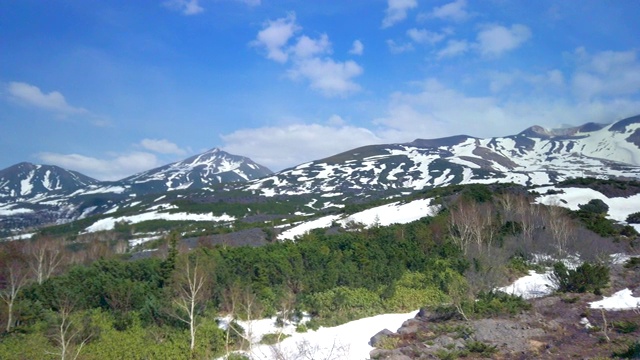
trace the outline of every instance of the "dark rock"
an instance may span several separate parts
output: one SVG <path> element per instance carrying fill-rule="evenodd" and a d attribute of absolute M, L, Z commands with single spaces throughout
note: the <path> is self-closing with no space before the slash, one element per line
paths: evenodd
<path fill-rule="evenodd" d="M 377 348 L 380 343 L 380 342 L 389 337 L 394 335 L 396 334 L 387 329 L 384 329 L 379 332 L 372 337 L 370 338 L 369 345 L 370 345 Z"/>
<path fill-rule="evenodd" d="M 406 321 L 402 324 L 402 325 L 397 331 L 398 334 L 402 335 L 411 334 L 415 334 L 418 330 L 421 323 L 419 320 L 414 319 L 410 319 Z"/>

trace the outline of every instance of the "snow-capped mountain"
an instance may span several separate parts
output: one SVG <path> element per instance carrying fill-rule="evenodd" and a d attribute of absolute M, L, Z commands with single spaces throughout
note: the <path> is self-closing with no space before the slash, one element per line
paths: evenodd
<path fill-rule="evenodd" d="M 249 158 L 230 154 L 219 149 L 215 148 L 201 154 L 193 156 L 187 159 L 140 173 L 116 182 L 118 185 L 135 189 L 136 193 L 151 193 L 187 189 L 196 189 L 223 183 L 244 182 L 260 178 L 268 175 L 273 172 L 265 167 L 254 162 Z"/>
<path fill-rule="evenodd" d="M 65 170 L 55 166 L 21 163 L 0 171 L 0 230 L 8 228 L 18 229 L 45 223 L 65 222 L 116 210 L 123 203 L 130 202 L 144 195 L 164 193 L 175 190 L 194 190 L 218 184 L 244 182 L 273 173 L 269 169 L 254 162 L 248 158 L 229 154 L 216 148 L 206 152 L 178 162 L 140 173 L 118 181 L 110 182 L 101 182 L 76 172 Z"/>
<path fill-rule="evenodd" d="M 74 171 L 66 170 L 57 166 L 45 165 L 37 165 L 25 162 L 23 162 L 0 171 L 0 202 L 2 198 L 24 199 L 28 199 L 45 196 L 52 193 L 69 193 L 99 182 L 97 180 Z"/>
<path fill-rule="evenodd" d="M 366 146 L 352 150 L 324 159 L 306 163 L 249 183 L 247 189 L 266 196 L 304 194 L 322 194 L 326 197 L 369 194 L 373 192 L 402 192 L 452 184 L 510 182 L 526 185 L 545 185 L 575 177 L 640 177 L 640 115 L 608 125 L 590 123 L 579 127 L 556 130 L 548 130 L 536 125 L 514 136 L 482 139 L 464 135 L 430 140 L 418 139 L 410 143 Z"/>

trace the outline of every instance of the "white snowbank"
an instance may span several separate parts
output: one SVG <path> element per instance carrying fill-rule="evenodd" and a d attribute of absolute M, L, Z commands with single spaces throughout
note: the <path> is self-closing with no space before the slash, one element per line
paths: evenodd
<path fill-rule="evenodd" d="M 609 207 L 608 216 L 609 218 L 617 221 L 624 222 L 629 214 L 640 211 L 640 193 L 626 198 L 622 197 L 609 198 L 597 191 L 586 188 L 558 188 L 550 186 L 536 189 L 536 191 L 543 193 L 549 190 L 564 191 L 560 194 L 544 195 L 538 198 L 537 202 L 546 205 L 555 205 L 565 207 L 574 210 L 579 210 L 578 205 L 585 204 L 594 199 L 599 199 L 606 203 Z"/>
<path fill-rule="evenodd" d="M 430 205 L 432 199 L 422 199 L 402 204 L 397 202 L 368 209 L 350 216 L 342 221 L 344 223 L 351 221 L 362 223 L 369 226 L 374 225 L 377 221 L 380 226 L 387 226 L 395 223 L 400 224 L 408 223 L 419 219 L 426 216 L 433 216 L 437 211 L 437 207 Z"/>
<path fill-rule="evenodd" d="M 550 272 L 546 272 L 543 274 L 539 274 L 532 270 L 530 270 L 528 275 L 518 279 L 512 284 L 508 286 L 499 288 L 497 290 L 504 292 L 508 294 L 517 295 L 522 297 L 525 299 L 529 299 L 549 295 L 555 291 L 555 286 L 551 280 L 550 276 Z"/>
<path fill-rule="evenodd" d="M 115 218 L 109 218 L 101 219 L 85 229 L 85 232 L 94 232 L 99 231 L 112 230 L 117 222 L 138 223 L 150 220 L 158 220 L 179 221 L 183 220 L 194 221 L 206 221 L 221 222 L 234 221 L 235 217 L 224 214 L 220 216 L 216 216 L 212 213 L 206 214 L 178 213 L 160 213 L 154 211 L 131 216 L 126 216 Z"/>
<path fill-rule="evenodd" d="M 609 297 L 604 297 L 603 300 L 598 301 L 590 303 L 590 307 L 595 309 L 616 310 L 625 310 L 639 308 L 640 310 L 640 297 L 633 297 L 630 289 L 627 288 L 617 292 Z"/>
<path fill-rule="evenodd" d="M 383 226 L 387 226 L 395 223 L 402 224 L 411 222 L 427 216 L 434 216 L 440 207 L 431 204 L 431 199 L 420 199 L 406 203 L 396 202 L 376 207 L 345 217 L 338 215 L 332 215 L 302 223 L 290 229 L 285 231 L 278 236 L 278 240 L 293 240 L 297 235 L 302 235 L 311 230 L 319 228 L 326 228 L 331 226 L 332 222 L 336 221 L 343 226 L 352 221 L 362 223 L 366 226 L 371 226 L 377 224 Z"/>
<path fill-rule="evenodd" d="M 30 209 L 23 208 L 19 208 L 15 209 L 6 208 L 4 209 L 0 209 L 0 216 L 7 216 L 20 214 L 33 213 L 34 211 Z"/>
<path fill-rule="evenodd" d="M 265 319 L 252 322 L 250 326 L 254 343 L 250 356 L 252 360 L 271 360 L 275 358 L 276 353 L 283 354 L 285 359 L 302 359 L 311 354 L 314 359 L 348 360 L 353 359 L 369 359 L 369 352 L 374 349 L 368 344 L 371 337 L 385 328 L 394 331 L 398 329 L 404 321 L 415 316 L 417 311 L 401 314 L 385 314 L 357 320 L 339 326 L 327 328 L 322 327 L 315 331 L 311 330 L 304 333 L 296 333 L 292 325 L 283 329 L 275 327 L 275 319 Z M 258 343 L 264 334 L 279 332 L 292 335 L 275 345 L 264 345 Z M 250 325 L 245 322 L 239 322 L 246 330 Z"/>

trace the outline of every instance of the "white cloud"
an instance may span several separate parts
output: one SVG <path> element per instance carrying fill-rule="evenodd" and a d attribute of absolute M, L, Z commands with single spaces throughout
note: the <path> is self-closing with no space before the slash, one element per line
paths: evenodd
<path fill-rule="evenodd" d="M 437 56 L 440 60 L 442 58 L 453 57 L 464 54 L 470 49 L 470 45 L 467 41 L 463 40 L 449 40 L 444 48 L 437 52 Z"/>
<path fill-rule="evenodd" d="M 639 100 L 623 98 L 604 100 L 583 101 L 551 96 L 534 98 L 524 95 L 518 97 L 480 96 L 472 96 L 446 86 L 434 79 L 427 79 L 416 92 L 397 92 L 391 96 L 386 115 L 373 122 L 382 127 L 376 134 L 386 142 L 403 142 L 418 138 L 435 138 L 463 134 L 479 137 L 485 137 L 513 135 L 533 125 L 540 125 L 545 127 L 554 128 L 566 123 L 578 125 L 590 122 L 603 122 L 612 121 L 637 114 L 640 104 Z M 551 72 L 550 79 L 558 75 Z"/>
<path fill-rule="evenodd" d="M 439 7 L 435 7 L 431 14 L 431 16 L 438 18 L 451 20 L 458 21 L 464 21 L 469 17 L 469 13 L 465 9 L 467 4 L 466 0 L 456 0 L 456 1 L 449 3 Z"/>
<path fill-rule="evenodd" d="M 350 54 L 357 55 L 362 55 L 364 50 L 364 46 L 362 42 L 359 40 L 355 40 L 349 52 Z"/>
<path fill-rule="evenodd" d="M 114 156 L 107 159 L 103 159 L 77 154 L 63 154 L 44 152 L 36 156 L 44 163 L 56 165 L 68 169 L 80 172 L 88 176 L 101 180 L 118 180 L 142 171 L 145 171 L 157 167 L 161 165 L 154 154 L 143 152 L 135 152 Z"/>
<path fill-rule="evenodd" d="M 296 62 L 292 68 L 288 71 L 288 75 L 293 79 L 297 79 L 304 78 L 310 82 L 310 87 L 319 91 L 324 95 L 329 97 L 336 96 L 345 96 L 351 94 L 360 90 L 360 86 L 352 79 L 362 74 L 363 70 L 355 61 L 337 62 L 330 58 L 309 58 Z"/>
<path fill-rule="evenodd" d="M 268 127 L 253 129 L 242 129 L 221 137 L 225 144 L 222 148 L 231 153 L 242 154 L 261 164 L 266 166 L 275 171 L 300 164 L 309 161 L 324 158 L 357 147 L 377 143 L 381 140 L 368 129 L 342 125 L 297 124 L 281 127 Z"/>
<path fill-rule="evenodd" d="M 417 0 L 388 0 L 388 5 L 385 11 L 385 16 L 382 22 L 382 27 L 387 28 L 393 26 L 393 25 L 406 19 L 408 11 L 418 6 Z"/>
<path fill-rule="evenodd" d="M 574 94 L 584 100 L 600 97 L 620 96 L 637 94 L 640 90 L 640 63 L 637 58 L 635 51 L 604 51 L 592 55 L 586 52 L 585 48 L 578 48 L 575 53 L 578 60 L 578 65 L 577 70 L 573 75 L 571 81 Z"/>
<path fill-rule="evenodd" d="M 531 38 L 531 32 L 529 28 L 520 24 L 514 24 L 509 28 L 499 25 L 489 25 L 484 27 L 477 35 L 477 47 L 481 54 L 486 57 L 498 57 L 504 53 L 515 49 Z"/>
<path fill-rule="evenodd" d="M 284 64 L 288 59 L 288 51 L 284 48 L 289 41 L 300 28 L 295 22 L 296 18 L 294 13 L 290 13 L 284 18 L 280 18 L 274 21 L 269 20 L 264 24 L 264 28 L 258 33 L 256 40 L 250 43 L 252 46 L 263 47 L 267 49 L 267 58 Z"/>
<path fill-rule="evenodd" d="M 53 112 L 59 115 L 86 114 L 89 114 L 89 111 L 83 108 L 71 106 L 66 101 L 65 97 L 59 91 L 53 91 L 49 93 L 44 93 L 36 86 L 21 82 L 10 82 L 7 88 L 8 94 L 13 98 L 24 104 Z"/>
<path fill-rule="evenodd" d="M 297 42 L 291 50 L 296 57 L 304 59 L 304 58 L 308 58 L 331 52 L 331 44 L 326 34 L 322 34 L 319 39 L 312 39 L 305 35 L 299 37 Z"/>
<path fill-rule="evenodd" d="M 563 90 L 565 87 L 565 78 L 563 73 L 559 69 L 555 69 L 539 74 L 533 74 L 520 71 L 504 72 L 493 72 L 489 73 L 489 87 L 491 92 L 496 93 L 512 87 L 518 84 L 524 83 L 536 90 L 539 90 L 546 93 L 550 93 L 555 90 Z"/>
<path fill-rule="evenodd" d="M 191 15 L 195 15 L 203 12 L 205 10 L 199 4 L 199 0 L 168 0 L 163 3 L 163 5 L 173 10 L 183 12 L 181 13 L 188 16 Z"/>
<path fill-rule="evenodd" d="M 422 44 L 428 44 L 432 45 L 437 43 L 443 40 L 447 36 L 443 33 L 439 33 L 433 32 L 423 29 L 412 28 L 407 31 L 407 34 L 414 42 Z"/>
<path fill-rule="evenodd" d="M 165 139 L 144 139 L 140 142 L 140 146 L 148 150 L 163 154 L 167 154 L 184 155 L 188 152 L 175 144 Z"/>
<path fill-rule="evenodd" d="M 402 53 L 415 50 L 414 49 L 413 44 L 409 43 L 399 44 L 394 41 L 395 40 L 388 39 L 386 42 L 390 52 L 396 54 Z"/>
<path fill-rule="evenodd" d="M 268 50 L 267 58 L 284 64 L 288 62 L 290 55 L 292 60 L 287 71 L 288 77 L 293 80 L 307 80 L 311 88 L 329 97 L 338 96 L 347 96 L 360 90 L 360 86 L 353 79 L 363 73 L 362 67 L 353 60 L 342 62 L 325 55 L 331 54 L 332 50 L 328 35 L 322 34 L 317 40 L 304 35 L 299 36 L 293 45 L 289 45 L 291 39 L 297 31 L 301 29 L 295 22 L 295 14 L 291 13 L 286 17 L 267 22 L 263 30 L 258 33 L 257 39 L 250 44 L 263 47 Z"/>

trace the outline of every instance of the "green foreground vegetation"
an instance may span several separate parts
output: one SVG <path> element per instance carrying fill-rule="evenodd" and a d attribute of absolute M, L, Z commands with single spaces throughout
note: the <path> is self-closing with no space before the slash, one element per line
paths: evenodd
<path fill-rule="evenodd" d="M 2 292 L 0 359 L 208 359 L 250 346 L 242 337 L 243 329 L 234 323 L 226 330 L 220 329 L 216 321 L 219 316 L 229 315 L 236 319 L 253 319 L 277 315 L 294 319 L 307 311 L 314 319 L 299 329 L 339 324 L 367 316 L 388 312 L 405 312 L 425 306 L 455 313 L 465 318 L 514 314 L 527 309 L 529 305 L 520 298 L 492 291 L 528 271 L 532 254 L 548 254 L 557 259 L 579 251 L 584 259 L 595 259 L 613 240 L 630 245 L 634 236 L 604 218 L 607 209 L 596 203 L 573 213 L 561 208 L 535 205 L 520 187 L 473 185 L 440 191 L 442 208 L 438 215 L 402 225 L 362 227 L 329 235 L 325 230 L 315 230 L 293 241 L 277 242 L 260 247 L 200 246 L 194 249 L 183 249 L 177 231 L 163 239 L 163 247 L 152 257 L 131 261 L 128 254 L 117 254 L 109 242 L 75 245 L 64 239 L 43 237 L 30 241 L 4 243 L 0 249 L 0 288 Z M 598 291 L 608 284 L 608 271 L 600 264 L 595 263 L 572 272 L 557 264 L 555 270 L 564 291 Z M 585 230 L 584 221 L 609 224 L 604 231 Z M 592 284 L 584 278 L 595 278 L 598 283 Z"/>

